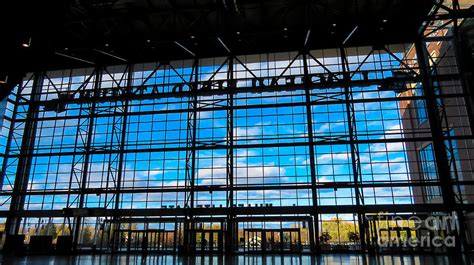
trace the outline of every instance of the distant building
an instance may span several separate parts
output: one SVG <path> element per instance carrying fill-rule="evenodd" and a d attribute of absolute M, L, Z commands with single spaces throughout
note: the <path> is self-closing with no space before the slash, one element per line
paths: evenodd
<path fill-rule="evenodd" d="M 407 141 L 406 146 L 411 176 L 413 182 L 427 183 L 439 180 L 432 141 Z M 453 42 L 439 38 L 450 34 L 450 29 L 436 30 L 431 36 L 440 40 L 427 43 L 427 51 L 429 55 L 430 72 L 433 76 L 441 75 L 458 74 L 457 62 L 455 58 L 455 48 Z M 444 136 L 461 136 L 469 133 L 470 127 L 463 97 L 449 97 L 437 98 Z M 458 181 L 474 181 L 473 157 L 474 159 L 473 142 L 469 140 L 445 140 L 450 167 L 451 179 Z M 425 99 L 413 99 L 411 100 L 401 101 L 400 105 L 405 138 L 424 137 L 431 137 Z M 414 203 L 442 203 L 441 189 L 437 184 L 413 187 Z M 436 90 L 434 94 L 441 95 L 459 94 L 463 93 L 461 83 L 457 81 L 433 81 L 433 86 Z M 455 185 L 454 189 L 457 201 L 473 202 L 471 187 L 462 185 Z M 420 83 L 411 84 L 408 90 L 400 93 L 399 97 L 423 96 L 423 90 Z M 407 52 L 406 62 L 411 63 L 416 62 L 416 52 L 414 46 Z"/>

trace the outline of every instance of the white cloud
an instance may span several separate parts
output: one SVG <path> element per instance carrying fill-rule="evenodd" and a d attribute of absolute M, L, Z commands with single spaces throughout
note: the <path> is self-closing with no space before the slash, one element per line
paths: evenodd
<path fill-rule="evenodd" d="M 329 131 L 334 130 L 339 127 L 344 127 L 345 125 L 345 121 L 343 120 L 336 120 L 338 121 L 333 121 L 321 124 L 320 127 L 314 130 L 313 133 L 317 134 L 331 132 Z"/>
<path fill-rule="evenodd" d="M 344 153 L 330 153 L 321 155 L 317 157 L 317 160 L 320 161 L 333 160 L 331 161 L 340 160 L 344 160 L 346 161 L 351 158 L 351 154 L 347 152 L 342 152 Z"/>
<path fill-rule="evenodd" d="M 240 127 L 234 128 L 234 138 L 238 139 L 239 138 L 247 138 L 253 136 L 260 135 L 262 134 L 262 130 L 261 127 L 254 126 L 256 127 Z"/>
<path fill-rule="evenodd" d="M 210 111 L 201 111 L 197 112 L 196 118 L 199 119 L 207 119 L 212 117 L 212 112 Z"/>
<path fill-rule="evenodd" d="M 394 125 L 385 130 L 384 137 L 387 139 L 398 139 L 403 138 L 403 130 L 401 124 L 394 124 Z"/>
<path fill-rule="evenodd" d="M 376 156 L 378 155 L 375 153 L 380 153 L 380 155 L 386 155 L 383 153 L 388 152 L 388 153 L 393 152 L 400 152 L 405 150 L 405 146 L 403 142 L 389 142 L 387 143 L 379 143 L 371 145 L 370 148 L 371 152 L 374 153 L 375 157 Z"/>

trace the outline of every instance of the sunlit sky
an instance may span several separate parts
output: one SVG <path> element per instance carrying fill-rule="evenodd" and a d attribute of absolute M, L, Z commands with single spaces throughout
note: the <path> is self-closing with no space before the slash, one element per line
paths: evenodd
<path fill-rule="evenodd" d="M 297 106 L 271 107 L 234 110 L 234 173 L 234 185 L 299 185 L 310 184 L 309 153 L 308 146 L 292 146 L 239 148 L 238 145 L 307 143 L 306 106 Z M 127 127 L 126 150 L 153 148 L 165 148 L 186 147 L 188 112 L 176 112 L 168 114 L 136 114 L 152 110 L 180 110 L 189 106 L 178 99 L 163 99 L 132 101 Z M 185 187 L 186 152 L 171 150 L 164 152 L 132 152 L 125 154 L 125 165 L 122 188 Z M 358 144 L 361 162 L 360 173 L 363 181 L 401 181 L 410 179 L 405 147 L 403 142 Z M 400 111 L 397 101 L 354 103 L 357 137 L 362 140 L 371 140 L 393 138 L 403 138 Z M 77 173 L 84 162 L 70 155 L 36 157 L 34 160 L 28 188 L 32 190 L 55 189 L 69 189 L 69 181 L 74 158 Z M 350 144 L 334 144 L 315 145 L 316 176 L 318 183 L 339 182 L 352 182 L 354 178 L 352 171 Z M 325 139 L 349 139 L 346 105 L 342 103 L 312 105 L 313 132 L 316 144 Z M 86 131 L 77 131 L 77 119 L 70 120 L 48 121 L 39 126 L 36 143 L 42 147 L 49 147 L 42 152 L 54 151 L 73 152 L 76 135 L 87 138 Z M 225 144 L 227 139 L 226 122 L 226 110 L 205 111 L 212 99 L 225 99 L 225 96 L 200 96 L 198 106 L 204 110 L 197 113 L 197 144 Z M 298 189 L 237 191 L 234 196 L 236 205 L 270 204 L 274 206 L 311 205 L 311 189 Z M 196 151 L 196 186 L 226 185 L 226 149 Z M 152 193 L 124 194 L 121 198 L 121 208 L 155 208 L 184 205 L 184 193 L 169 192 L 165 193 Z M 234 106 L 305 102 L 304 90 L 258 93 L 240 93 L 235 96 Z M 117 174 L 118 162 L 110 163 L 112 173 L 108 173 L 108 161 L 116 161 L 116 155 L 92 155 L 88 188 L 112 188 Z M 364 189 L 364 204 L 404 204 L 413 202 L 410 187 Z M 318 205 L 355 205 L 354 189 L 318 189 Z M 114 117 L 96 118 L 92 145 L 110 147 L 110 142 L 117 144 L 118 140 L 112 137 Z M 27 198 L 26 209 L 61 209 L 66 207 L 67 195 L 33 196 Z M 387 54 L 371 56 L 359 69 L 369 71 L 384 69 L 383 76 L 391 75 L 389 70 L 401 66 Z M 378 91 L 376 86 L 352 87 L 353 99 L 394 98 L 398 95 L 392 91 Z M 226 192 L 198 192 L 196 196 L 196 207 L 225 205 Z M 72 77 L 73 86 L 69 85 L 67 78 L 52 78 L 44 83 L 46 89 L 71 89 L 87 77 Z M 147 81 L 146 85 L 181 82 L 178 76 L 169 76 L 169 71 L 159 70 Z M 111 196 L 91 194 L 87 196 L 86 207 L 112 207 Z M 344 99 L 343 88 L 314 90 L 313 100 L 319 100 L 323 92 L 337 99 Z M 248 65 L 249 69 L 268 68 L 281 68 L 289 64 L 289 60 L 270 63 L 253 63 Z M 58 113 L 52 112 L 41 114 L 40 117 L 75 115 L 79 113 L 71 103 L 66 112 Z M 139 85 L 147 75 L 152 74 L 150 70 L 134 73 L 134 85 Z M 336 58 L 324 58 L 324 64 L 332 71 L 339 71 Z M 351 56 L 349 60 L 351 70 L 355 70 L 366 56 Z M 113 83 L 110 76 L 104 74 L 103 86 L 123 85 L 124 80 Z M 288 74 L 301 74 L 301 60 L 296 60 Z M 278 71 L 264 70 L 255 72 L 257 76 L 278 76 Z M 310 66 L 311 73 L 325 73 L 323 69 L 313 62 Z M 213 79 L 225 79 L 227 67 L 223 67 Z M 177 68 L 179 72 L 188 79 L 191 73 L 191 68 Z M 201 66 L 201 73 L 209 73 L 218 66 Z M 237 66 L 238 76 L 250 77 L 242 67 Z M 12 189 L 6 179 L 3 190 Z M 74 180 L 71 189 L 81 187 Z M 207 80 L 211 75 L 201 75 L 201 80 Z M 150 104 L 145 106 L 133 105 L 139 102 Z M 370 78 L 383 73 L 373 72 Z M 71 206 L 77 208 L 77 199 Z M 118 81 L 122 74 L 115 74 Z M 8 202 L 1 209 L 9 208 Z M 5 128 L 1 134 L 7 135 Z"/>

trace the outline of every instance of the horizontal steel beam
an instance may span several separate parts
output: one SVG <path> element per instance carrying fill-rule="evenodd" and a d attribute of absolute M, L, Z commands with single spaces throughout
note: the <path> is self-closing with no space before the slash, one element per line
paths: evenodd
<path fill-rule="evenodd" d="M 108 102 L 113 102 L 117 101 L 117 97 L 122 97 L 130 101 L 150 99 L 175 98 L 192 97 L 192 91 L 177 91 L 175 92 L 157 92 L 149 94 L 118 94 L 106 96 L 88 97 L 83 97 L 60 101 L 61 103 L 72 104 L 82 104 Z M 225 95 L 231 93 L 235 95 L 241 93 L 263 93 L 283 91 L 292 91 L 305 89 L 303 82 L 299 84 L 291 84 L 264 86 L 232 87 L 232 89 L 224 88 L 220 89 L 200 90 L 196 92 L 198 96 Z M 342 88 L 344 84 L 343 81 L 334 81 L 330 83 L 310 83 L 308 86 L 309 89 L 319 89 Z M 385 79 L 374 79 L 370 80 L 351 80 L 351 86 L 356 87 L 360 87 L 378 85 L 383 83 Z M 441 74 L 433 78 L 437 81 L 445 81 L 461 79 L 463 77 L 458 74 Z M 421 82 L 421 78 L 416 77 L 405 80 L 405 81 L 414 82 Z M 107 91 L 120 91 L 125 90 L 125 87 L 109 88 Z M 47 104 L 52 101 L 38 101 L 39 106 Z M 300 75 L 296 76 L 285 76 L 282 78 L 290 78 L 303 77 Z M 166 84 L 166 86 L 181 85 L 186 83 L 178 83 L 176 84 Z M 29 104 L 26 102 L 20 102 L 19 104 Z M 138 87 L 132 87 L 132 90 L 140 88 Z M 153 87 L 153 85 L 145 86 L 146 87 Z M 242 79 L 247 81 L 252 79 Z M 52 100 L 53 103 L 58 100 Z M 88 92 L 92 92 L 92 90 L 88 90 Z M 58 94 L 56 93 L 48 93 L 51 94 Z"/>
<path fill-rule="evenodd" d="M 401 96 L 397 97 L 374 98 L 360 99 L 354 99 L 349 102 L 356 104 L 379 102 L 394 102 L 418 100 L 424 100 L 425 96 Z M 256 104 L 241 106 L 238 105 L 233 107 L 234 110 L 267 108 L 284 107 L 291 107 L 304 106 L 307 104 L 303 101 L 301 102 L 282 103 L 272 104 Z M 127 116 L 153 115 L 158 114 L 185 113 L 192 111 L 188 109 L 171 109 L 167 110 L 161 110 L 137 112 L 129 112 Z M 87 118 L 90 116 L 86 115 L 70 115 L 72 116 L 56 117 L 42 117 L 33 119 L 33 121 L 64 120 Z M 346 104 L 348 100 L 342 99 L 334 99 L 331 101 L 325 101 L 323 100 L 319 101 L 315 99 L 310 102 L 311 106 L 333 105 L 340 104 Z M 204 107 L 198 108 L 199 113 L 200 112 L 224 111 L 230 109 L 226 106 L 220 106 L 218 107 Z M 448 98 L 461 98 L 467 96 L 465 93 L 450 93 L 436 98 L 450 99 Z M 124 114 L 120 112 L 116 113 L 109 113 L 105 112 L 94 115 L 97 118 L 123 116 Z M 17 119 L 16 117 L 15 122 L 23 122 L 27 120 L 23 118 Z M 325 98 L 325 95 L 312 94 L 311 96 Z M 328 94 L 327 97 L 331 97 L 335 94 Z M 179 102 L 180 105 L 183 102 Z"/>
<path fill-rule="evenodd" d="M 163 152 L 174 151 L 182 151 L 191 150 L 194 148 L 186 147 L 164 147 L 162 148 L 130 149 L 120 150 L 97 150 L 77 152 L 61 152 L 35 153 L 30 156 L 35 157 L 66 156 L 91 154 L 93 155 L 102 154 L 133 153 Z M 430 137 L 416 137 L 414 138 L 410 138 L 364 139 L 355 141 L 358 144 L 366 144 L 404 142 L 410 142 L 433 141 L 434 139 Z M 296 142 L 292 143 L 279 143 L 257 144 L 234 144 L 234 149 L 266 148 L 275 147 L 286 147 L 309 146 L 308 142 Z M 324 140 L 319 140 L 322 138 L 315 137 L 314 145 L 322 146 L 326 145 L 345 144 L 349 144 L 350 140 L 332 139 L 326 139 L 329 137 L 324 137 Z M 209 144 L 205 145 L 196 146 L 194 150 L 216 150 L 227 149 L 227 145 L 220 144 L 212 145 Z M 451 140 L 464 140 L 473 139 L 474 135 L 458 135 L 450 137 Z M 6 156 L 10 158 L 25 156 L 22 154 L 14 154 Z M 343 135 L 336 138 L 346 138 L 349 136 Z M 250 139 L 246 141 L 256 140 L 260 140 L 258 139 Z"/>
<path fill-rule="evenodd" d="M 4 191 L 0 191 L 0 196 L 9 196 L 13 194 L 19 194 L 31 196 L 44 195 L 64 195 L 68 194 L 72 195 L 79 194 L 113 194 L 117 192 L 116 189 L 102 189 L 92 188 L 82 191 L 78 189 L 64 190 L 60 189 L 50 190 L 34 190 L 22 192 Z M 411 181 L 375 182 L 370 181 L 360 182 L 357 187 L 364 188 L 416 187 L 439 186 L 441 182 L 434 180 L 413 180 Z M 309 181 L 305 184 L 301 183 L 295 184 L 257 185 L 234 185 L 233 191 L 248 191 L 277 190 L 294 190 L 311 189 L 312 185 Z M 120 192 L 125 194 L 132 193 L 162 193 L 189 192 L 191 188 L 162 186 L 162 188 L 147 188 L 121 189 Z M 351 188 L 355 188 L 355 184 L 352 182 L 317 182 L 315 185 L 318 190 L 324 189 Z M 228 191 L 228 189 L 225 185 L 219 186 L 197 185 L 193 187 L 195 192 Z M 453 183 L 457 185 L 474 185 L 474 181 L 457 181 L 453 180 Z"/>
<path fill-rule="evenodd" d="M 414 212 L 418 213 L 431 212 L 443 212 L 445 209 L 443 204 L 399 204 L 389 205 L 386 204 L 382 205 L 366 205 L 358 207 L 354 205 L 334 205 L 328 206 L 322 205 L 317 207 L 317 214 L 354 213 L 360 212 L 367 213 L 377 213 L 381 212 L 396 213 L 409 213 Z M 158 209 L 154 208 L 146 209 L 122 209 L 116 210 L 106 208 L 102 214 L 94 216 L 98 217 L 113 216 L 130 217 L 135 216 L 160 217 L 183 217 L 191 212 L 193 216 L 199 217 L 203 217 L 211 215 L 226 216 L 231 208 L 219 208 L 171 209 Z M 239 217 L 247 216 L 280 215 L 309 215 L 314 213 L 313 206 L 284 206 L 282 207 L 236 207 L 232 209 L 233 213 Z M 0 211 L 0 217 L 14 216 L 19 217 L 65 217 L 63 210 L 26 210 L 16 212 Z M 474 211 L 474 204 L 467 204 L 458 206 L 459 210 Z"/>

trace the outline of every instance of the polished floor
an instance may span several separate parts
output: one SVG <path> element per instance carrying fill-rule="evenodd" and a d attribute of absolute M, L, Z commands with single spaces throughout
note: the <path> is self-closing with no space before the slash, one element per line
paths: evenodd
<path fill-rule="evenodd" d="M 0 265 L 7 264 L 18 265 L 22 264 L 47 265 L 86 265 L 90 264 L 109 265 L 149 264 L 166 265 L 210 265 L 231 264 L 258 265 L 256 264 L 271 265 L 321 265 L 325 264 L 336 265 L 348 264 L 357 265 L 419 265 L 429 264 L 438 265 L 453 264 L 457 265 L 466 264 L 473 264 L 469 258 L 465 256 L 448 256 L 438 255 L 434 256 L 406 255 L 390 255 L 368 256 L 352 254 L 326 254 L 318 257 L 302 255 L 272 255 L 268 256 L 254 255 L 242 255 L 233 257 L 213 256 L 202 256 L 187 258 L 168 255 L 151 255 L 144 257 L 140 255 L 89 255 L 67 256 L 37 256 L 15 257 L 8 256 L 1 257 Z"/>

